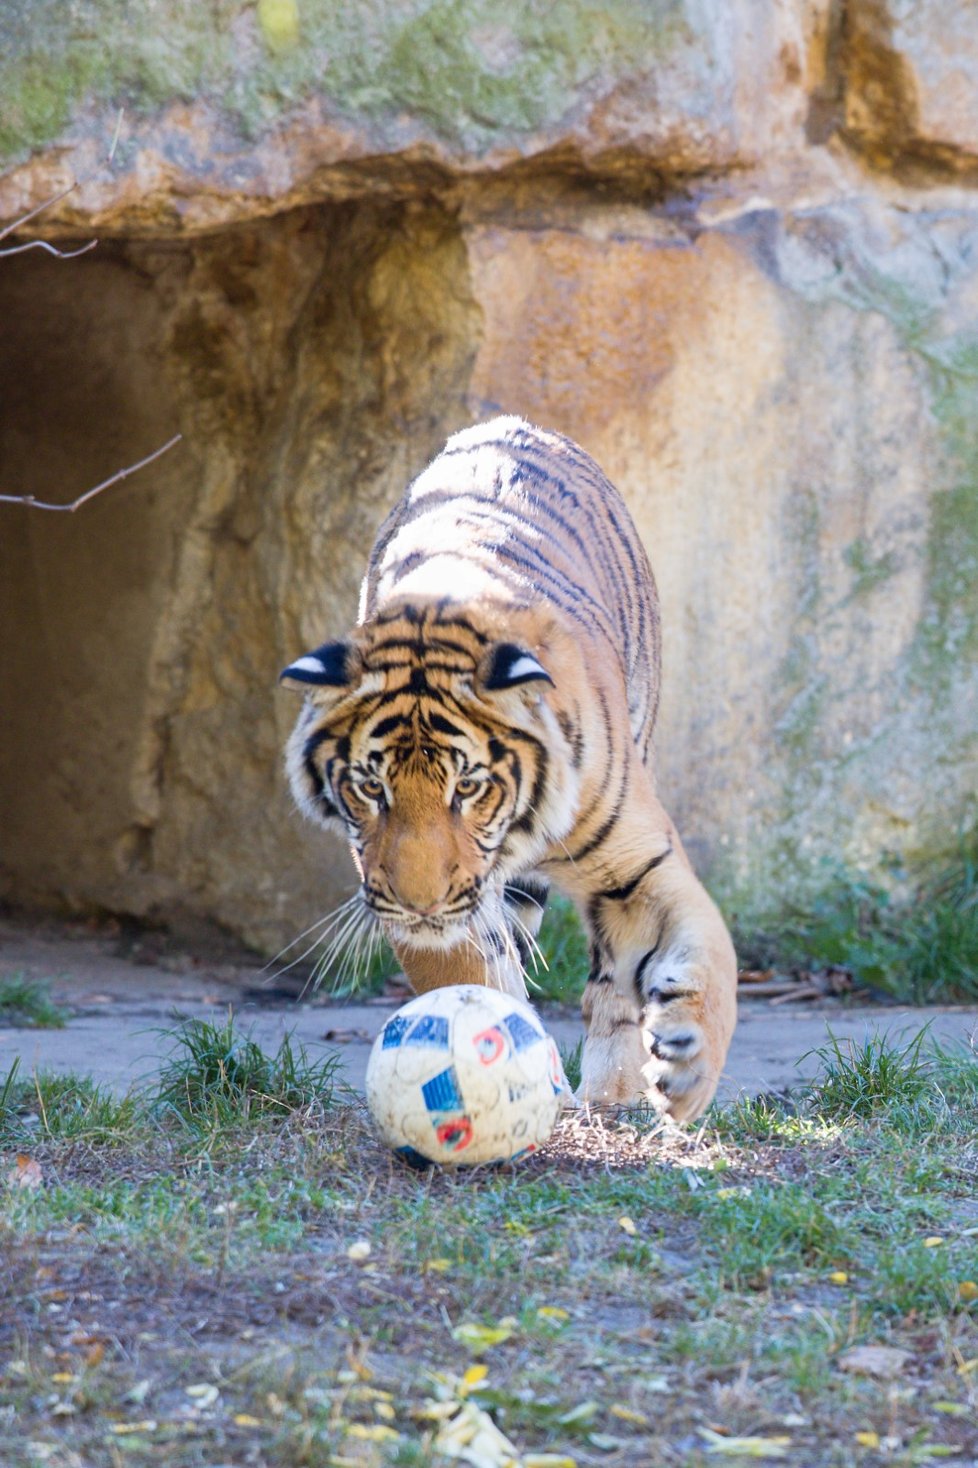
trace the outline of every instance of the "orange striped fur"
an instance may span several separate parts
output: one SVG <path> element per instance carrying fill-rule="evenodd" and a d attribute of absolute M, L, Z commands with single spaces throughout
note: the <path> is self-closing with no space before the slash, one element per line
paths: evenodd
<path fill-rule="evenodd" d="M 524 995 L 524 968 L 551 882 L 575 901 L 591 940 L 591 969 L 582 1005 L 586 1029 L 581 1093 L 592 1102 L 652 1101 L 681 1120 L 700 1114 L 714 1094 L 735 1023 L 736 969 L 732 945 L 719 912 L 695 876 L 656 792 L 651 746 L 659 691 L 660 644 L 658 600 L 647 556 L 622 498 L 591 459 L 570 440 L 510 417 L 458 433 L 408 490 L 380 530 L 367 567 L 357 625 L 347 641 L 327 644 L 290 665 L 282 679 L 308 696 L 287 750 L 287 769 L 300 808 L 313 819 L 345 830 L 360 875 L 362 902 L 381 921 L 415 989 L 477 981 Z"/>

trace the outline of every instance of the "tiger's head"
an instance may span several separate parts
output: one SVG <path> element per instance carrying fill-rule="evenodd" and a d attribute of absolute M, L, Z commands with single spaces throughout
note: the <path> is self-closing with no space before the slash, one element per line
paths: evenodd
<path fill-rule="evenodd" d="M 528 636 L 509 642 L 458 608 L 399 605 L 356 630 L 348 641 L 327 643 L 291 664 L 281 676 L 285 685 L 306 693 L 306 701 L 287 748 L 286 767 L 298 807 L 317 823 L 345 831 L 361 879 L 363 899 L 396 942 L 427 948 L 449 947 L 460 941 L 490 886 L 499 887 L 509 875 L 526 869 L 561 830 L 573 775 L 558 712 L 547 702 L 555 687 L 544 650 Z"/>

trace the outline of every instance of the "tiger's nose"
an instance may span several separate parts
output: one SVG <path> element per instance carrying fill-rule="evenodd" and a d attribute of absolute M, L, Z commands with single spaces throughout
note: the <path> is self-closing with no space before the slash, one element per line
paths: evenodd
<path fill-rule="evenodd" d="M 401 907 L 406 911 L 424 917 L 434 916 L 446 905 L 449 895 L 448 889 L 436 899 L 432 900 L 427 894 L 423 895 L 411 892 L 407 883 L 397 883 L 390 881 L 391 892 Z M 408 890 L 403 889 L 408 886 Z"/>

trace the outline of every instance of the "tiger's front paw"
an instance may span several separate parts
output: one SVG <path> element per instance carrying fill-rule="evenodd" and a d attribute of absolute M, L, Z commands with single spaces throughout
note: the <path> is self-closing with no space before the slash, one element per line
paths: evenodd
<path fill-rule="evenodd" d="M 581 1068 L 581 1082 L 576 1096 L 581 1104 L 594 1106 L 615 1105 L 633 1105 L 640 1100 L 647 1087 L 643 1079 L 643 1069 L 648 1057 L 641 1032 L 636 1021 L 623 1022 L 611 1035 L 588 1034 L 584 1043 Z"/>
<path fill-rule="evenodd" d="M 665 1110 L 677 1121 L 692 1119 L 706 1109 L 714 1096 L 721 1071 L 710 1064 L 703 1032 L 700 1026 L 691 1022 L 676 1022 L 665 1016 L 659 1016 L 653 1028 L 645 1030 L 649 1056 L 643 1068 L 644 1087 L 650 1100 L 656 1101 L 660 1097 Z"/>
<path fill-rule="evenodd" d="M 642 1072 L 651 1098 L 657 1093 L 671 1116 L 677 1120 L 691 1120 L 705 1111 L 717 1090 L 736 1020 L 736 969 L 732 949 L 723 963 L 695 963 L 687 951 L 662 954 L 644 976 L 647 1001 L 641 1020 L 649 1056 Z"/>

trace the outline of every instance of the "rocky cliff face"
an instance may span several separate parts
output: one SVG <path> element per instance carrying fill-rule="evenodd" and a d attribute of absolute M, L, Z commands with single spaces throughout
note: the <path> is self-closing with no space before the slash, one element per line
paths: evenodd
<path fill-rule="evenodd" d="M 111 0 L 82 0 L 46 34 L 35 5 L 7 5 L 0 20 L 0 222 L 11 222 L 70 184 L 72 191 L 5 242 L 101 240 L 73 262 L 31 251 L 0 260 L 0 490 L 65 501 L 180 430 L 179 448 L 71 517 L 0 505 L 3 613 L 2 888 L 11 898 L 217 925 L 263 948 L 285 939 L 338 898 L 349 879 L 344 855 L 298 825 L 285 794 L 278 752 L 295 705 L 275 688 L 276 671 L 299 650 L 350 625 L 362 563 L 384 511 L 451 430 L 500 410 L 517 411 L 578 438 L 625 492 L 647 541 L 665 604 L 665 685 L 659 743 L 662 792 L 715 892 L 743 914 L 822 882 L 826 861 L 881 872 L 891 861 L 946 847 L 975 813 L 978 643 L 978 14 L 947 2 L 699 0 L 535 6 L 422 0 L 343 6 L 328 0 L 261 0 L 257 7 L 164 0 L 121 35 Z"/>

